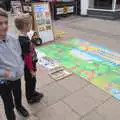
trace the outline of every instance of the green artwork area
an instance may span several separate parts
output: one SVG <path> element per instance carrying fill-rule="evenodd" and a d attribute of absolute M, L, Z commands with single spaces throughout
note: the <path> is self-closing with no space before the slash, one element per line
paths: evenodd
<path fill-rule="evenodd" d="M 83 80 L 87 80 L 89 81 L 98 87 L 104 90 L 109 93 L 113 96 L 120 100 L 120 53 L 118 53 L 105 47 L 100 46 L 96 44 L 90 43 L 86 41 L 82 40 L 76 38 L 76 39 L 69 40 L 65 42 L 50 44 L 42 47 L 38 47 L 37 50 L 44 53 L 48 56 L 55 60 L 59 61 L 59 63 L 69 69 L 74 73 L 80 76 Z"/>

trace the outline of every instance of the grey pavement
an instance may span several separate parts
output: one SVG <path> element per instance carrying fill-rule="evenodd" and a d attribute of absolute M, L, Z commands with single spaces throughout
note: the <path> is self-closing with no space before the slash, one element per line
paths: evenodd
<path fill-rule="evenodd" d="M 73 75 L 67 78 L 63 79 L 59 81 L 55 81 L 49 77 L 47 70 L 40 66 L 38 66 L 37 79 L 38 79 L 37 84 L 37 90 L 44 93 L 45 96 L 41 102 L 37 104 L 32 105 L 28 105 L 25 98 L 24 87 L 24 81 L 22 78 L 22 84 L 23 96 L 22 94 L 23 99 L 23 103 L 26 107 L 30 113 L 30 117 L 27 119 L 22 117 L 16 112 L 17 116 L 17 120 L 118 120 L 120 116 L 120 101 L 114 98 L 107 93 L 100 89 L 95 86 L 87 81 L 83 80 L 77 76 L 73 74 Z M 55 31 L 58 32 L 62 31 L 65 33 L 63 37 L 59 38 L 58 39 L 54 41 L 57 42 L 73 38 L 78 38 L 92 42 L 97 43 L 101 45 L 106 46 L 110 48 L 119 52 L 120 52 L 120 39 L 119 41 L 120 36 L 119 31 L 120 33 L 120 21 L 115 21 L 103 20 L 85 17 L 71 16 L 71 17 L 60 19 L 62 20 L 55 21 L 53 22 L 54 28 Z M 0 101 L 0 120 L 5 120 L 4 110 L 3 108 L 2 101 Z M 10 31 L 15 32 L 17 31 L 14 28 L 13 21 L 12 23 L 11 21 L 10 26 L 11 27 Z M 12 21 L 12 17 L 9 19 Z"/>

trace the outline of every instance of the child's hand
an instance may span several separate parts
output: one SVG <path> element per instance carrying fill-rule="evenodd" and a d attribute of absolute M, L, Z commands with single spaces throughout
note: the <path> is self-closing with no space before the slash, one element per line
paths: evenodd
<path fill-rule="evenodd" d="M 12 70 L 6 69 L 3 73 L 6 78 L 7 76 L 7 78 L 11 76 L 12 72 L 10 71 Z"/>
<path fill-rule="evenodd" d="M 31 72 L 32 77 L 35 77 L 36 76 L 36 72 L 32 71 Z"/>

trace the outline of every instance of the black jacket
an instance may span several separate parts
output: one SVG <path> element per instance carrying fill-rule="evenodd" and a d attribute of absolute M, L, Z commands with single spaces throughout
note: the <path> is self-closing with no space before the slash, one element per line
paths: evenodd
<path fill-rule="evenodd" d="M 12 1 L 10 0 L 0 0 L 0 7 L 4 9 L 5 10 L 9 11 L 11 7 L 10 2 Z"/>

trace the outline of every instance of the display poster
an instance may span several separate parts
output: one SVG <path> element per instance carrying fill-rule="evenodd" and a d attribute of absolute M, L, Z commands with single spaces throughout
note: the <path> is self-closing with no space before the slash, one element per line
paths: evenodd
<path fill-rule="evenodd" d="M 16 15 L 20 12 L 22 12 L 22 5 L 20 1 L 11 1 L 12 14 L 15 15 Z"/>
<path fill-rule="evenodd" d="M 52 24 L 51 15 L 49 4 L 48 2 L 40 2 L 38 3 L 32 3 L 33 12 L 34 22 L 34 26 L 35 30 L 39 32 L 39 35 L 42 40 L 42 43 L 46 43 L 50 41 L 53 41 L 54 40 L 54 36 Z"/>
<path fill-rule="evenodd" d="M 65 6 L 63 7 L 57 8 L 57 15 L 66 14 L 70 13 L 74 13 L 74 6 Z"/>

